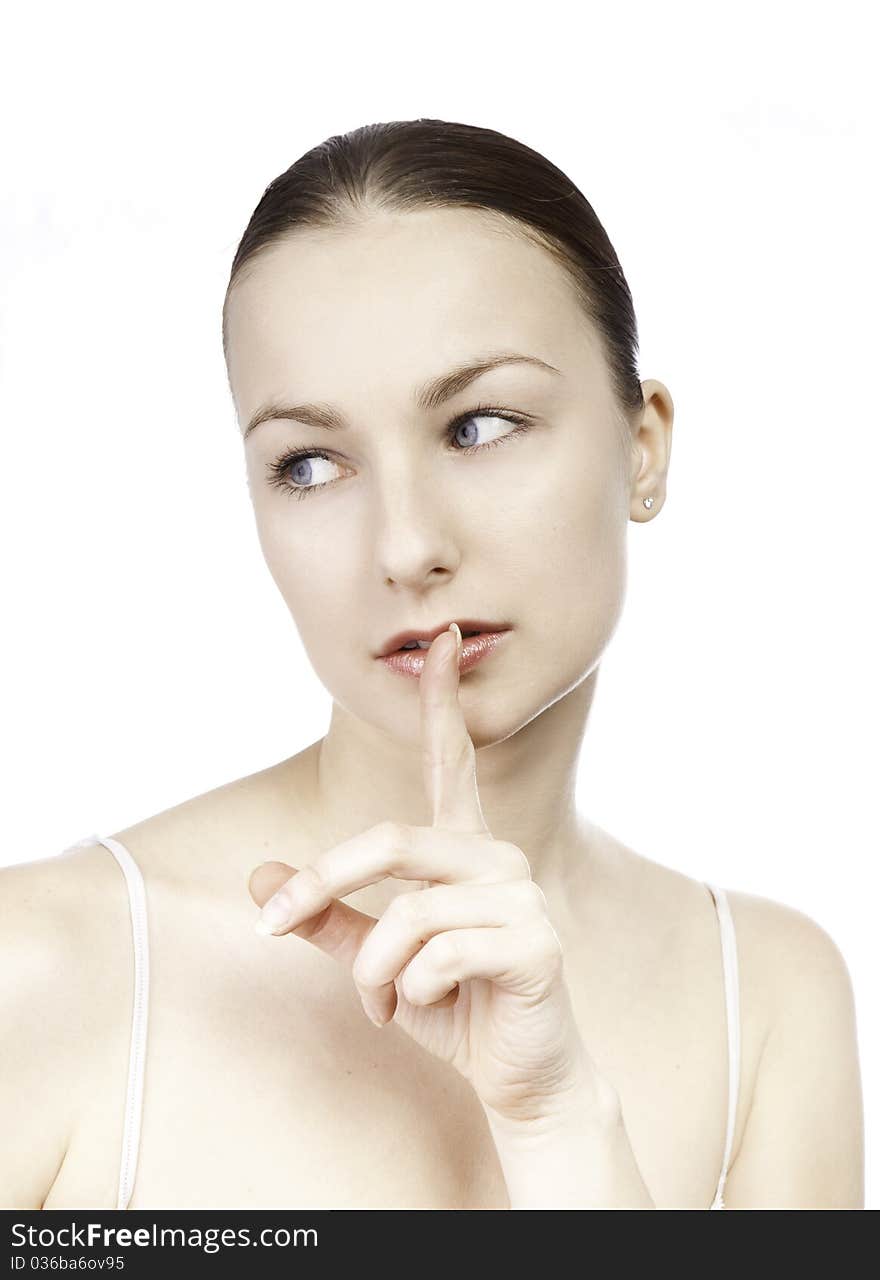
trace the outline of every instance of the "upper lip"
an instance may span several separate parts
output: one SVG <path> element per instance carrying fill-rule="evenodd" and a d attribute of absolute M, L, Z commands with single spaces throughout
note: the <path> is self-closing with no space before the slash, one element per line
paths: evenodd
<path fill-rule="evenodd" d="M 386 656 L 412 641 L 431 641 L 450 627 L 452 620 L 457 623 L 461 631 L 497 632 L 510 629 L 510 623 L 471 619 L 452 619 L 427 630 L 410 630 L 398 632 L 387 641 L 375 656 Z"/>

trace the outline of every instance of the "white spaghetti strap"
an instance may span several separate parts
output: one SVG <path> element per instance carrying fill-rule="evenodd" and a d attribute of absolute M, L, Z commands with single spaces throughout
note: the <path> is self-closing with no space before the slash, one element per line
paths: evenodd
<path fill-rule="evenodd" d="M 723 1192 L 728 1172 L 734 1134 L 740 1079 L 740 1021 L 738 960 L 734 924 L 725 889 L 706 882 L 714 899 L 719 921 L 724 979 L 728 1040 L 728 1107 L 727 1128 L 722 1168 L 713 1202 L 711 1208 L 723 1209 Z"/>
<path fill-rule="evenodd" d="M 134 859 L 122 843 L 113 838 L 95 835 L 77 843 L 81 846 L 101 843 L 114 855 L 124 874 L 129 896 L 134 955 L 134 991 L 131 1036 L 121 1161 L 116 1209 L 126 1209 L 130 1200 L 138 1161 L 146 1052 L 149 996 L 149 965 L 148 926 L 145 889 L 142 874 Z"/>

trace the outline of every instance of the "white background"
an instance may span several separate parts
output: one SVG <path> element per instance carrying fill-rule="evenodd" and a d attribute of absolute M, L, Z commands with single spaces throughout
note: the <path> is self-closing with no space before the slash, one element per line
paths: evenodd
<path fill-rule="evenodd" d="M 325 732 L 330 707 L 260 555 L 220 345 L 221 304 L 236 243 L 267 183 L 323 138 L 372 121 L 430 116 L 495 127 L 544 152 L 581 187 L 611 235 L 636 301 L 643 377 L 665 381 L 676 408 L 667 504 L 654 522 L 631 525 L 627 608 L 602 667 L 580 775 L 584 811 L 644 854 L 704 879 L 787 902 L 815 918 L 839 944 L 855 982 L 868 1129 L 869 1204 L 875 1203 L 871 1141 L 878 1128 L 877 871 L 878 681 L 877 560 L 880 495 L 877 398 L 877 100 L 868 4 L 374 5 L 39 5 L 6 17 L 0 95 L 3 123 L 0 221 L 3 605 L 3 863 L 50 856 L 92 832 L 111 833 L 199 793 L 288 757 Z"/>

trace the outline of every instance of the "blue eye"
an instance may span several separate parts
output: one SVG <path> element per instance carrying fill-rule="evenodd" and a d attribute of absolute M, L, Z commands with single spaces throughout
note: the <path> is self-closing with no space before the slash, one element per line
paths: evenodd
<path fill-rule="evenodd" d="M 514 437 L 529 429 L 530 423 L 525 417 L 487 405 L 481 405 L 457 416 L 447 429 L 447 436 L 455 440 L 460 429 L 465 426 L 470 438 L 467 444 L 453 451 L 467 453 L 480 452 L 506 443 Z M 298 499 L 304 498 L 335 483 L 333 479 L 316 483 L 312 482 L 314 469 L 311 465 L 311 459 L 322 459 L 337 465 L 329 454 L 319 449 L 300 448 L 285 452 L 268 466 L 269 484 Z M 513 429 L 484 443 L 473 443 L 473 437 L 480 433 L 472 424 L 483 418 L 513 423 Z M 296 483 L 291 482 L 290 476 L 296 476 Z"/>
<path fill-rule="evenodd" d="M 475 448 L 487 448 L 505 441 L 518 433 L 517 429 L 480 445 L 472 438 L 480 433 L 471 426 L 481 418 L 488 419 L 494 419 L 499 422 L 506 421 L 514 423 L 517 428 L 523 428 L 528 425 L 524 419 L 512 415 L 494 411 L 490 412 L 479 410 L 470 412 L 459 417 L 450 425 L 449 433 L 454 439 L 462 428 L 470 432 L 470 437 L 465 446 L 465 451 Z"/>

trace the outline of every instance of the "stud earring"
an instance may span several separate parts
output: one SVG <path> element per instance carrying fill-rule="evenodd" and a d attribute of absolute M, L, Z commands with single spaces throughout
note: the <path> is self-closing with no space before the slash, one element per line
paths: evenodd
<path fill-rule="evenodd" d="M 654 500 L 653 496 L 650 496 L 643 499 L 643 505 L 649 509 L 653 506 Z"/>

